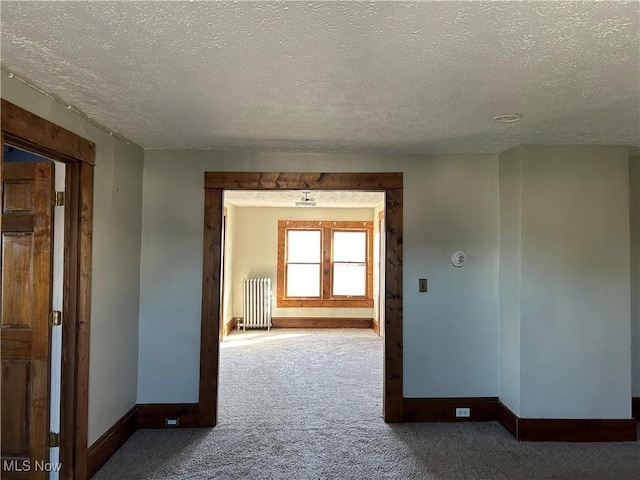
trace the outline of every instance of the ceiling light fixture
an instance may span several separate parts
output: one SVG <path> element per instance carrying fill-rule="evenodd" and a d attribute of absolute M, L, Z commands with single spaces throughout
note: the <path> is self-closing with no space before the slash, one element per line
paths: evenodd
<path fill-rule="evenodd" d="M 311 192 L 303 192 L 304 194 L 300 201 L 295 202 L 296 206 L 303 207 L 315 207 L 316 203 L 314 198 L 310 198 L 309 196 Z"/>
<path fill-rule="evenodd" d="M 521 119 L 521 115 L 517 114 L 502 114 L 495 117 L 494 116 L 494 120 L 498 123 L 513 123 L 518 121 Z"/>

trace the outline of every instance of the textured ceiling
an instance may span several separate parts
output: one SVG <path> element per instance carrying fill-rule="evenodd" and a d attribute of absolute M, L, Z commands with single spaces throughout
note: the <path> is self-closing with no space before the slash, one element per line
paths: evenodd
<path fill-rule="evenodd" d="M 495 153 L 520 144 L 605 144 L 640 145 L 640 87 L 639 2 L 489 2 L 475 1 L 453 2 L 265 2 L 121 2 L 0 2 L 2 63 L 5 67 L 88 114 L 98 122 L 148 149 L 223 149 L 232 148 L 320 152 Z M 521 113 L 523 119 L 515 124 L 497 124 L 491 119 L 500 113 Z"/>
<path fill-rule="evenodd" d="M 314 199 L 318 208 L 371 208 L 384 203 L 385 199 L 383 193 L 375 192 L 353 191 L 311 191 L 308 197 Z M 273 207 L 296 207 L 295 202 L 300 201 L 304 196 L 304 191 L 245 191 L 236 190 L 225 192 L 225 200 L 233 205 L 243 207 L 250 206 Z"/>

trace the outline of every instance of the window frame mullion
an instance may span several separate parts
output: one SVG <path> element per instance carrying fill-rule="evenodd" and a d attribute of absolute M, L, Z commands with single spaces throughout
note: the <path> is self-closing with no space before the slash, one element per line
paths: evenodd
<path fill-rule="evenodd" d="M 332 300 L 332 284 L 333 280 L 332 267 L 332 237 L 331 237 L 333 229 L 330 227 L 323 228 L 321 242 L 322 240 L 322 267 L 321 271 L 322 279 L 321 277 L 322 287 L 322 300 Z M 328 237 L 329 241 L 326 241 Z"/>

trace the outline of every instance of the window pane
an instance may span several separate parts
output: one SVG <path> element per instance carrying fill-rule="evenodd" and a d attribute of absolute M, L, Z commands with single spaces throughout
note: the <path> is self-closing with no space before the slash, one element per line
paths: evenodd
<path fill-rule="evenodd" d="M 297 264 L 291 264 L 287 266 L 287 297 L 320 297 L 320 265 L 316 264 L 309 264 L 305 265 Z"/>
<path fill-rule="evenodd" d="M 359 231 L 355 232 L 336 231 L 333 235 L 333 262 L 366 262 L 366 232 Z"/>
<path fill-rule="evenodd" d="M 291 263 L 319 263 L 321 252 L 321 231 L 288 230 L 287 247 L 287 261 Z"/>
<path fill-rule="evenodd" d="M 333 295 L 366 296 L 366 266 L 363 264 L 334 264 L 333 287 Z"/>

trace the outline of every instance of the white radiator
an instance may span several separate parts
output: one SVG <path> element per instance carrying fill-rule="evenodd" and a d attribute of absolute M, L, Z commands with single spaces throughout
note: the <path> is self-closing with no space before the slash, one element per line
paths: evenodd
<path fill-rule="evenodd" d="M 265 328 L 270 329 L 271 325 L 271 278 L 259 278 L 257 279 L 245 279 L 243 282 L 244 289 L 243 304 L 243 317 L 242 326 L 245 331 L 248 328 Z"/>

